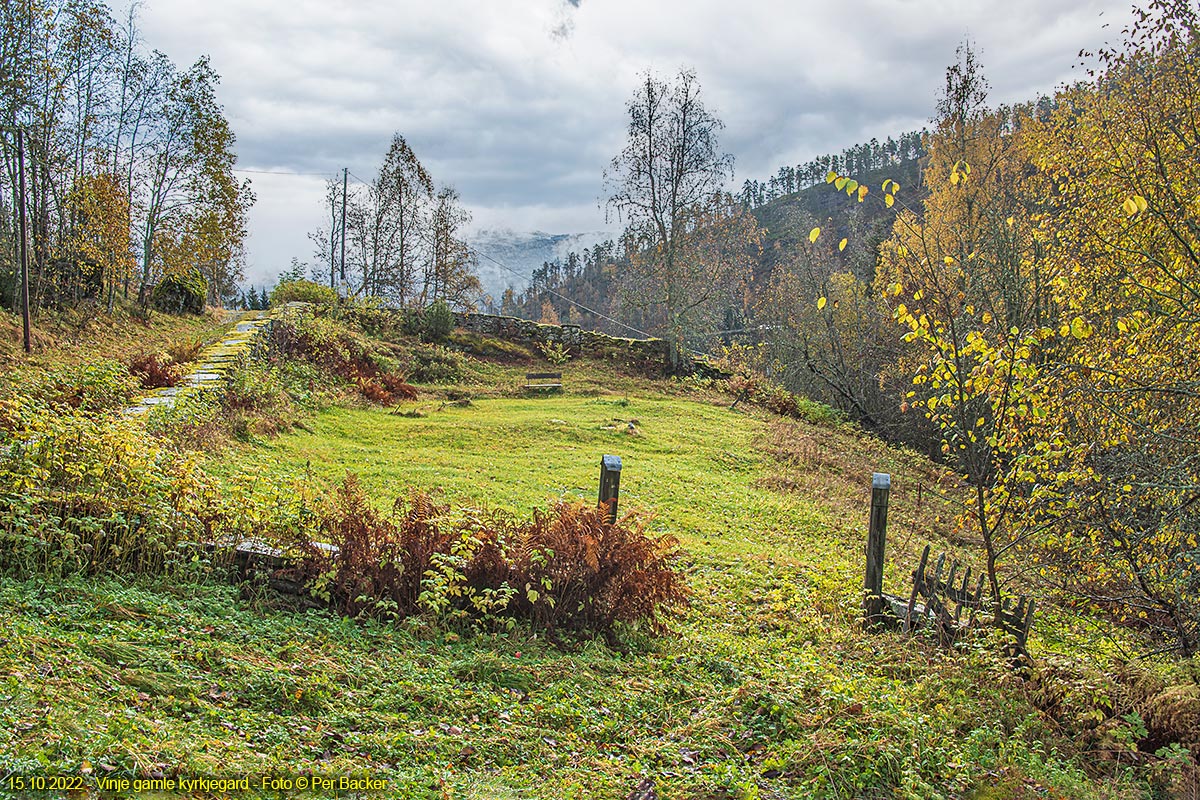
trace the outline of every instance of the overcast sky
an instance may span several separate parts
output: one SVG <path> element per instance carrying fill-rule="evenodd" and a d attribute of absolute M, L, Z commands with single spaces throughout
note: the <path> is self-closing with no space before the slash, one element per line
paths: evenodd
<path fill-rule="evenodd" d="M 696 70 L 705 103 L 726 123 L 721 142 L 736 158 L 736 184 L 855 143 L 925 126 L 957 45 L 969 35 L 980 55 L 994 103 L 1030 99 L 1077 75 L 1078 52 L 1112 39 L 1129 19 L 1130 0 L 747 0 L 738 4 L 705 0 L 145 0 L 140 18 L 144 40 L 184 66 L 206 53 L 223 80 L 218 94 L 238 137 L 239 167 L 285 175 L 249 173 L 258 201 L 251 214 L 248 278 L 258 284 L 272 279 L 295 256 L 310 262 L 313 250 L 305 234 L 323 221 L 322 178 L 346 168 L 364 180 L 372 178 L 394 132 L 402 133 L 437 181 L 454 185 L 474 215 L 474 227 L 562 233 L 604 230 L 609 225 L 599 204 L 602 170 L 623 145 L 626 101 L 648 67 L 666 78 L 685 66 Z"/>

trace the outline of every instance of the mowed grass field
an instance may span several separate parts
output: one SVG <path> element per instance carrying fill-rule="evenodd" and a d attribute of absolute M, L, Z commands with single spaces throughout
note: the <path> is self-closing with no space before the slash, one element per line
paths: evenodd
<path fill-rule="evenodd" d="M 0 583 L 0 771 L 226 777 L 366 776 L 386 782 L 386 796 L 444 798 L 624 798 L 640 786 L 660 798 L 1055 797 L 1139 796 L 1130 785 L 1094 783 L 1052 720 L 1030 702 L 1029 690 L 986 646 L 951 654 L 924 640 L 862 633 L 858 622 L 871 471 L 895 476 L 887 585 L 899 592 L 924 542 L 947 548 L 948 507 L 916 486 L 952 491 L 952 480 L 919 456 L 884 446 L 849 426 L 785 420 L 754 410 L 731 411 L 725 396 L 680 384 L 624 379 L 618 392 L 484 398 L 462 406 L 426 399 L 400 410 L 336 406 L 316 414 L 294 432 L 244 443 L 206 457 L 206 467 L 232 483 L 310 480 L 329 488 L 354 472 L 382 509 L 414 487 L 437 492 L 442 501 L 528 512 L 564 496 L 595 500 L 601 454 L 622 456 L 621 509 L 638 513 L 650 530 L 679 538 L 676 562 L 692 590 L 690 607 L 670 619 L 671 636 L 628 630 L 617 649 L 597 640 L 555 645 L 524 625 L 503 633 L 446 627 L 428 618 L 397 626 L 342 617 L 218 583 L 185 584 L 107 579 Z"/>

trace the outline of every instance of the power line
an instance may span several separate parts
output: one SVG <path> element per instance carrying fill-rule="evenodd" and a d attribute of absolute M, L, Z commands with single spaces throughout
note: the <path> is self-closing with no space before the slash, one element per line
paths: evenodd
<path fill-rule="evenodd" d="M 278 175 L 283 176 L 313 176 L 330 178 L 334 177 L 335 173 L 325 172 L 310 172 L 283 170 L 261 170 L 253 169 L 233 168 L 233 172 L 248 174 Z"/>

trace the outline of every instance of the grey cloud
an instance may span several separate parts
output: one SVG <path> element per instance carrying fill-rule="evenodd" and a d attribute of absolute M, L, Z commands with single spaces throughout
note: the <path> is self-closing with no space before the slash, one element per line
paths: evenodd
<path fill-rule="evenodd" d="M 683 66 L 696 68 L 707 102 L 727 123 L 722 142 L 737 158 L 738 182 L 868 138 L 918 127 L 928 119 L 955 47 L 968 34 L 976 42 L 997 103 L 1029 98 L 1070 77 L 1077 50 L 1102 42 L 1100 11 L 1113 23 L 1127 18 L 1127 0 L 854 0 L 841 4 L 768 0 L 736 7 L 714 0 L 607 0 L 600 4 L 571 0 L 450 0 L 437 4 L 370 0 L 335 5 L 320 0 L 154 0 L 142 16 L 146 41 L 185 63 L 206 52 L 224 78 L 219 94 L 236 129 L 241 165 L 254 168 L 336 173 L 343 165 L 370 179 L 395 130 L 403 134 L 437 179 L 455 185 L 482 221 L 553 229 L 536 223 L 537 215 L 577 230 L 597 230 L 605 224 L 597 205 L 603 168 L 622 145 L 625 129 L 624 106 L 641 70 L 649 67 L 669 76 Z M 319 182 L 255 181 L 261 204 L 252 219 L 252 238 L 270 230 L 270 239 L 252 239 L 253 258 L 285 265 L 291 254 L 308 257 L 304 232 L 322 219 Z M 299 212 L 298 192 L 311 192 L 312 218 Z"/>

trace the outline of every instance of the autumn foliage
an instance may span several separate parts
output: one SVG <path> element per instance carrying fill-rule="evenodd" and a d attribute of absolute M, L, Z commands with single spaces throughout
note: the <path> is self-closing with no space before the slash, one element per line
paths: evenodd
<path fill-rule="evenodd" d="M 385 369 L 373 355 L 365 343 L 349 329 L 326 317 L 316 315 L 310 310 L 290 310 L 278 320 L 274 335 L 279 352 L 286 356 L 299 357 L 355 386 L 365 398 L 372 402 L 385 405 L 416 398 L 417 390 L 400 375 Z"/>
<path fill-rule="evenodd" d="M 500 618 L 523 618 L 552 635 L 597 633 L 612 637 L 618 623 L 644 623 L 656 630 L 663 630 L 662 612 L 685 602 L 687 594 L 681 574 L 671 567 L 670 556 L 676 543 L 672 537 L 652 537 L 629 518 L 610 523 L 603 509 L 562 501 L 523 520 L 503 511 L 458 508 L 436 503 L 427 493 L 416 491 L 396 501 L 390 513 L 380 513 L 372 505 L 357 479 L 352 475 L 320 506 L 318 535 L 337 548 L 337 556 L 306 539 L 292 543 L 303 555 L 301 574 L 312 591 L 346 613 L 400 619 L 427 612 L 444 619 L 495 623 Z"/>
<path fill-rule="evenodd" d="M 1200 648 L 1200 432 L 1195 409 L 1200 386 L 1200 315 L 1200 160 L 1200 17 L 1188 3 L 1162 0 L 1137 13 L 1121 47 L 1099 52 L 1092 79 L 1033 105 L 990 109 L 983 105 L 987 89 L 970 52 L 950 71 L 923 172 L 929 198 L 898 215 L 891 238 L 882 244 L 875 286 L 905 333 L 892 368 L 910 381 L 903 407 L 920 411 L 936 426 L 943 454 L 968 482 L 974 494 L 959 523 L 979 538 L 995 604 L 1006 589 L 1005 561 L 1023 561 L 1020 581 L 1034 583 L 1064 602 L 1096 611 L 1159 635 L 1164 649 L 1192 655 Z"/>

